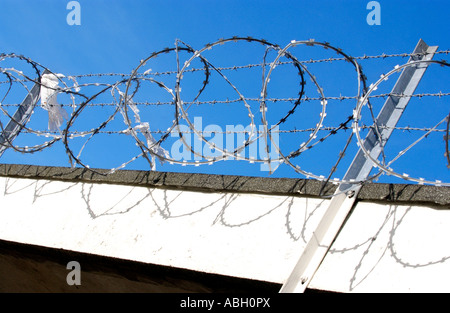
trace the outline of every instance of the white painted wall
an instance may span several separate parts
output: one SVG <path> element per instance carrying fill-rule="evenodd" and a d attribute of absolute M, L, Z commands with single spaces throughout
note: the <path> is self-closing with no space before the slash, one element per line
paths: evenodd
<path fill-rule="evenodd" d="M 325 286 L 330 290 L 352 292 L 450 292 L 450 208 L 442 209 L 420 206 L 407 206 L 385 205 L 361 202 L 357 206 L 336 240 L 330 252 L 325 259 L 310 286 L 318 288 Z"/>
<path fill-rule="evenodd" d="M 328 204 L 328 200 L 310 198 L 228 193 L 206 193 L 108 184 L 82 183 L 0 177 L 0 239 L 109 256 L 150 263 L 279 283 L 283 283 L 290 273 Z M 424 292 L 431 291 L 450 292 L 447 281 L 450 276 L 450 244 L 446 243 L 450 235 L 450 211 L 428 207 L 393 206 L 360 202 L 357 206 L 310 285 L 314 288 L 338 291 L 371 292 Z"/>

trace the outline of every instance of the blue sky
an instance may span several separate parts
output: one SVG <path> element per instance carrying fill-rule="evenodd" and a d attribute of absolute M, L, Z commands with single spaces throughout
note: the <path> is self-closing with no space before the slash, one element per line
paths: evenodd
<path fill-rule="evenodd" d="M 173 46 L 177 38 L 200 50 L 207 43 L 234 36 L 248 36 L 265 39 L 284 48 L 291 40 L 307 40 L 326 41 L 353 56 L 405 53 L 412 52 L 420 37 L 430 45 L 438 45 L 441 51 L 450 48 L 447 0 L 418 1 L 414 0 L 378 1 L 381 6 L 381 25 L 368 25 L 366 18 L 370 11 L 365 0 L 321 0 L 317 1 L 291 0 L 192 0 L 188 1 L 100 0 L 81 0 L 81 25 L 67 25 L 66 18 L 70 11 L 66 9 L 67 0 L 0 0 L 0 50 L 4 53 L 22 54 L 58 73 L 73 75 L 96 73 L 129 73 L 153 52 Z M 405 172 L 418 170 L 417 175 L 447 181 L 450 175 L 445 165 L 443 135 L 439 133 L 434 141 L 417 150 L 416 157 L 399 164 L 399 171 Z M 336 68 L 317 65 L 317 74 L 329 95 L 353 95 L 355 81 L 351 67 L 341 71 L 337 63 Z M 267 172 L 261 172 L 258 165 L 244 165 L 240 162 L 230 161 L 215 165 L 198 167 L 158 166 L 157 170 L 267 176 Z M 63 145 L 59 143 L 52 150 L 28 156 L 9 151 L 2 156 L 2 163 L 26 163 L 69 166 Z M 221 67 L 237 62 L 259 63 L 262 57 L 251 44 L 233 49 L 211 54 L 211 62 L 218 61 Z M 432 127 L 445 111 L 447 99 L 443 97 L 435 101 L 438 109 L 431 109 L 437 116 L 428 115 L 419 105 L 428 104 L 425 100 L 418 103 L 404 126 Z M 311 171 L 327 175 L 332 161 L 345 141 L 347 132 L 337 147 L 332 146 L 319 150 L 307 166 Z M 230 124 L 236 115 L 246 113 L 243 109 L 222 111 L 208 108 L 194 108 L 192 114 L 206 117 L 203 123 Z M 406 63 L 404 57 L 382 61 L 363 61 L 362 65 L 370 83 L 376 81 L 382 73 L 390 70 L 394 65 Z M 113 167 L 122 163 L 120 153 L 127 149 L 119 144 L 120 140 L 110 139 L 117 146 L 100 158 L 90 157 L 91 167 Z M 448 81 L 448 70 L 439 72 L 424 84 L 421 92 L 448 92 L 443 81 Z M 224 92 L 219 82 L 206 94 L 217 99 L 232 98 L 237 94 Z M 272 94 L 289 97 L 293 95 L 294 89 L 287 82 L 273 87 Z M 154 62 L 150 66 L 154 72 L 175 67 L 173 54 L 171 60 Z M 302 177 L 286 166 L 282 166 L 272 175 L 279 177 Z M 239 90 L 244 92 L 252 87 L 246 77 Z M 346 108 L 351 113 L 340 116 L 332 124 L 351 114 L 352 101 Z M 146 169 L 145 161 L 129 167 Z M 171 119 L 170 110 L 159 112 L 167 119 Z M 111 147 L 110 143 L 99 141 L 97 147 Z M 302 60 L 302 49 L 291 51 Z M 285 139 L 296 143 L 285 149 L 293 149 L 299 139 Z M 341 108 L 330 106 L 330 112 L 340 112 Z M 342 166 L 344 171 L 351 160 L 349 156 Z M 357 151 L 353 142 L 349 155 Z M 298 121 L 298 128 L 307 127 L 307 120 L 305 126 Z M 287 127 L 297 127 L 294 121 Z M 244 119 L 234 123 L 246 124 Z M 321 163 L 328 163 L 322 170 Z M 212 114 L 210 120 L 204 114 Z M 109 164 L 106 160 L 117 159 Z M 186 88 L 191 86 L 188 80 Z"/>

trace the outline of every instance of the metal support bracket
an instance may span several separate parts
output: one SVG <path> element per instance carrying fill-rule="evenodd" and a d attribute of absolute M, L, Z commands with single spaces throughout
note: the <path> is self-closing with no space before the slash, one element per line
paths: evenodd
<path fill-rule="evenodd" d="M 9 146 L 8 142 L 12 142 L 18 135 L 22 129 L 24 125 L 28 122 L 37 103 L 39 99 L 40 89 L 40 84 L 36 83 L 29 92 L 16 111 L 11 119 L 3 130 L 3 131 L 0 135 L 0 158 Z M 42 74 L 50 73 L 47 69 Z"/>
<path fill-rule="evenodd" d="M 335 192 L 327 209 L 300 257 L 292 272 L 280 290 L 281 293 L 301 293 L 305 291 L 343 225 L 355 202 L 362 185 L 357 184 L 341 183 Z M 397 123 L 405 109 L 409 101 L 420 81 L 429 64 L 424 62 L 424 66 L 416 67 L 406 67 L 402 72 L 393 89 L 391 94 L 401 94 L 405 97 L 397 97 L 391 96 L 387 99 L 376 120 L 378 126 L 388 126 L 382 128 L 381 135 L 382 143 L 373 130 L 370 131 L 364 141 L 364 146 L 372 158 L 377 159 Z M 373 167 L 372 161 L 368 159 L 360 148 L 344 177 L 345 182 L 350 180 L 363 181 L 368 177 Z M 437 46 L 430 47 L 421 39 L 412 54 L 426 53 L 416 56 L 412 56 L 409 60 L 431 60 L 438 48 Z"/>

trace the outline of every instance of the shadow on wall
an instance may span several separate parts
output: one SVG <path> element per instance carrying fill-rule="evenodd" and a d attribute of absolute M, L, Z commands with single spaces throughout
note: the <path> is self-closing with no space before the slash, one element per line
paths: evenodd
<path fill-rule="evenodd" d="M 447 236 L 436 236 L 435 232 L 446 232 L 445 220 L 440 226 L 435 223 L 435 219 L 427 222 L 429 213 L 445 212 L 441 210 L 433 210 L 420 206 L 410 206 L 388 205 L 384 204 L 385 216 L 379 215 L 375 218 L 366 217 L 365 221 L 372 223 L 362 226 L 366 231 L 356 239 L 351 247 L 339 247 L 335 244 L 330 250 L 330 254 L 340 254 L 351 253 L 358 256 L 351 259 L 355 262 L 354 272 L 349 280 L 349 290 L 353 291 L 367 279 L 376 269 L 385 257 L 390 257 L 403 268 L 421 268 L 444 263 L 450 259 L 450 249 L 445 250 Z M 392 194 L 392 199 L 401 196 Z M 366 209 L 362 214 L 369 215 Z M 416 224 L 419 219 L 420 225 Z M 414 193 L 410 198 L 414 198 Z M 410 220 L 408 225 L 408 217 Z"/>
<path fill-rule="evenodd" d="M 193 193 L 187 198 L 187 191 L 136 186 L 122 186 L 76 182 L 68 182 L 56 185 L 48 180 L 35 180 L 29 181 L 20 180 L 20 186 L 17 179 L 5 178 L 4 196 L 20 193 L 29 188 L 33 188 L 33 203 L 44 197 L 59 195 L 63 197 L 71 192 L 79 192 L 84 206 L 91 219 L 97 219 L 108 216 L 125 214 L 142 205 L 149 206 L 149 201 L 163 219 L 178 219 L 201 214 L 207 211 L 217 212 L 211 220 L 212 225 L 220 225 L 231 228 L 236 227 L 243 227 L 254 224 L 265 218 L 271 219 L 271 215 L 284 216 L 284 225 L 280 224 L 281 227 L 285 227 L 287 234 L 292 241 L 300 241 L 307 242 L 309 233 L 313 230 L 314 225 L 310 226 L 310 222 L 319 219 L 327 200 L 321 199 L 312 199 L 290 196 L 267 196 L 255 195 L 250 203 L 248 199 L 249 195 L 238 193 L 215 193 L 207 192 L 198 197 L 198 193 Z M 225 187 L 230 188 L 229 184 Z"/>
<path fill-rule="evenodd" d="M 164 219 L 181 219 L 197 215 L 202 218 L 206 216 L 211 217 L 211 225 L 220 225 L 231 228 L 249 226 L 265 219 L 271 219 L 276 214 L 284 217 L 284 226 L 279 219 L 272 219 L 286 229 L 286 235 L 293 241 L 307 242 L 316 222 L 320 218 L 327 203 L 325 199 L 312 199 L 290 196 L 268 196 L 254 197 L 249 204 L 247 194 L 235 193 L 203 193 L 201 197 L 193 196 L 187 199 L 188 191 L 167 189 L 130 186 L 118 186 L 102 184 L 80 183 L 67 182 L 55 188 L 51 181 L 39 180 L 32 181 L 19 185 L 15 179 L 6 178 L 4 192 L 5 196 L 18 193 L 33 187 L 33 203 L 44 197 L 73 192 L 80 192 L 84 207 L 91 219 L 99 219 L 107 216 L 127 214 L 137 207 L 150 206 Z M 384 205 L 386 212 L 383 219 L 372 220 L 368 231 L 353 240 L 354 244 L 348 247 L 341 247 L 333 246 L 329 253 L 356 253 L 360 256 L 351 260 L 356 262 L 353 274 L 349 281 L 349 290 L 353 290 L 366 280 L 376 268 L 381 260 L 388 255 L 403 267 L 412 268 L 419 268 L 447 262 L 450 258 L 446 251 L 440 250 L 440 255 L 417 252 L 421 255 L 412 260 L 410 255 L 402 255 L 402 247 L 397 240 L 397 236 L 401 235 L 402 229 L 413 210 L 413 206 Z M 108 198 L 103 197 L 100 202 L 97 188 L 103 188 L 108 191 Z M 417 230 L 417 237 L 426 237 L 425 229 L 422 224 Z M 433 244 L 437 245 L 435 237 Z"/>

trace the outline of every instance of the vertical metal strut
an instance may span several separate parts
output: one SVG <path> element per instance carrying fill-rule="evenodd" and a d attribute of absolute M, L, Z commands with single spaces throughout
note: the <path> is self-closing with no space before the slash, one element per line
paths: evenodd
<path fill-rule="evenodd" d="M 281 293 L 299 293 L 304 292 L 326 255 L 354 204 L 362 185 L 357 184 L 341 183 L 332 198 L 328 208 L 314 232 L 292 272 L 280 290 Z M 378 158 L 383 148 L 405 109 L 409 101 L 427 68 L 428 63 L 422 63 L 425 65 L 418 67 L 406 67 L 402 72 L 391 93 L 398 96 L 389 96 L 379 114 L 376 122 L 378 126 L 384 126 L 380 132 L 381 138 L 376 135 L 374 131 L 370 131 L 364 141 L 364 146 L 374 159 Z M 344 177 L 344 181 L 354 180 L 362 181 L 368 178 L 373 166 L 372 160 L 368 159 L 360 148 Z M 412 54 L 422 54 L 412 56 L 409 61 L 431 60 L 438 48 L 437 46 L 430 47 L 421 39 Z"/>

